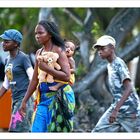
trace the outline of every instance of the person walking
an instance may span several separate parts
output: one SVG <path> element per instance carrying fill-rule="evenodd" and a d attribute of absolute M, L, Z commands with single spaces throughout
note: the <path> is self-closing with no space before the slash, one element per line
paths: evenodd
<path fill-rule="evenodd" d="M 27 104 L 28 108 L 26 117 L 22 118 L 18 111 L 21 104 L 21 102 L 27 90 L 27 88 L 32 77 L 33 73 L 33 69 L 30 61 L 28 56 L 20 50 L 20 46 L 22 42 L 22 35 L 18 30 L 14 29 L 10 29 L 5 31 L 4 32 L 0 37 L 3 41 L 3 50 L 5 51 L 9 51 L 9 55 L 6 60 L 5 67 L 5 76 L 4 81 L 1 88 L 0 89 L 0 99 L 4 95 L 9 88 L 11 89 L 12 93 L 12 113 L 8 131 L 11 132 L 30 132 L 31 124 L 31 119 L 33 111 L 33 103 L 32 99 L 29 100 Z"/>
<path fill-rule="evenodd" d="M 75 98 L 74 93 L 71 87 L 68 83 L 70 78 L 70 67 L 68 61 L 68 59 L 65 53 L 65 48 L 63 39 L 61 37 L 57 27 L 54 22 L 53 22 L 42 20 L 36 25 L 35 30 L 35 37 L 37 41 L 41 46 L 42 44 L 42 48 L 37 51 L 36 56 L 41 55 L 45 52 L 53 52 L 58 54 L 59 56 L 58 61 L 57 61 L 61 68 L 61 70 L 57 70 L 50 67 L 45 62 L 41 61 L 37 61 L 37 58 L 35 64 L 33 78 L 29 86 L 26 94 L 22 102 L 22 104 L 20 108 L 20 113 L 24 116 L 26 116 L 26 104 L 28 100 L 37 88 L 38 94 L 38 102 L 36 110 L 34 116 L 32 127 L 32 132 L 69 132 L 73 131 L 73 120 L 75 104 Z M 54 77 L 55 82 L 51 83 L 45 81 L 39 82 L 38 76 L 41 69 L 42 70 L 51 75 Z M 49 87 L 55 85 L 60 82 L 63 82 L 64 84 L 59 90 L 55 91 L 53 91 L 49 90 Z"/>
<path fill-rule="evenodd" d="M 96 50 L 97 49 L 99 55 L 102 59 L 106 59 L 108 62 L 107 68 L 108 72 L 108 77 L 109 87 L 113 97 L 113 102 L 111 105 L 99 120 L 92 132 L 139 132 L 140 130 L 140 102 L 134 86 L 132 82 L 128 68 L 123 60 L 117 56 L 116 57 L 115 50 L 116 42 L 114 38 L 108 35 L 102 35 L 93 46 Z"/>

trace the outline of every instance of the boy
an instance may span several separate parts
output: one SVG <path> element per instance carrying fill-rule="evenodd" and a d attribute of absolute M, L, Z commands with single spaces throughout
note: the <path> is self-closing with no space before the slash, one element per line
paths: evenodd
<path fill-rule="evenodd" d="M 102 59 L 106 59 L 108 62 L 107 68 L 108 70 L 108 79 L 110 90 L 113 96 L 113 102 L 109 108 L 103 115 L 100 119 L 95 127 L 92 131 L 93 132 L 118 132 L 122 131 L 127 132 L 138 132 L 140 128 L 138 128 L 138 124 L 140 123 L 140 116 L 138 107 L 140 106 L 140 102 L 135 90 L 135 89 L 131 82 L 130 74 L 126 65 L 122 59 L 116 56 L 115 52 L 115 48 L 116 42 L 114 38 L 110 36 L 106 35 L 104 35 L 97 40 L 97 42 L 93 47 L 97 49 L 99 55 Z"/>
<path fill-rule="evenodd" d="M 3 41 L 3 49 L 5 52 L 9 52 L 9 54 L 6 60 L 5 69 L 5 76 L 4 81 L 0 89 L 0 100 L 7 91 L 10 88 L 12 92 L 11 96 L 12 100 L 12 111 L 9 128 L 8 132 L 30 132 L 31 123 L 31 119 L 33 111 L 33 103 L 32 99 L 29 100 L 27 104 L 27 108 L 28 107 L 26 114 L 27 113 L 26 117 L 22 118 L 19 113 L 18 111 L 21 104 L 21 102 L 27 90 L 29 83 L 32 78 L 33 73 L 33 69 L 30 61 L 28 56 L 20 50 L 20 44 L 21 46 L 23 36 L 22 35 L 18 30 L 14 29 L 9 29 L 5 31 L 4 32 L 0 37 Z"/>

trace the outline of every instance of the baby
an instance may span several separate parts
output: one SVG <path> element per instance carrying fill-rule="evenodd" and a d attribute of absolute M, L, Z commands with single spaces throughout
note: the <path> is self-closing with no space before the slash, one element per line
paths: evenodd
<path fill-rule="evenodd" d="M 75 69 L 75 61 L 73 57 L 74 53 L 74 52 L 76 48 L 75 44 L 71 41 L 65 41 L 65 46 L 66 48 L 65 52 L 66 50 L 66 55 L 67 55 L 70 67 L 70 70 L 71 74 L 69 84 L 72 85 L 74 84 L 75 80 L 75 75 L 74 77 Z M 49 87 L 49 89 L 53 91 L 57 91 L 58 89 L 64 85 L 64 84 L 60 82 L 61 83 L 58 83 L 54 86 Z"/>

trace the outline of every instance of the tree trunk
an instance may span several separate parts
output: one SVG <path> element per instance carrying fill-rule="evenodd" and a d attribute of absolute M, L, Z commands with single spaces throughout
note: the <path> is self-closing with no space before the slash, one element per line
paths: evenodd
<path fill-rule="evenodd" d="M 47 20 L 50 15 L 51 15 L 52 9 L 53 8 L 41 8 L 39 14 L 38 21 L 45 20 Z"/>

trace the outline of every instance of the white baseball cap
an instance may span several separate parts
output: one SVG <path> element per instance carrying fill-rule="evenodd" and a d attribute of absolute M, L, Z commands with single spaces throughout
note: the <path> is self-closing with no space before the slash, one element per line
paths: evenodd
<path fill-rule="evenodd" d="M 112 37 L 108 35 L 104 35 L 102 36 L 97 40 L 96 44 L 93 45 L 93 48 L 97 48 L 99 46 L 106 46 L 110 44 L 114 46 L 115 48 L 116 43 L 115 39 Z"/>

